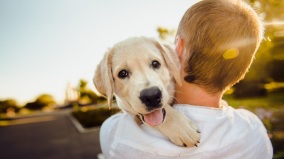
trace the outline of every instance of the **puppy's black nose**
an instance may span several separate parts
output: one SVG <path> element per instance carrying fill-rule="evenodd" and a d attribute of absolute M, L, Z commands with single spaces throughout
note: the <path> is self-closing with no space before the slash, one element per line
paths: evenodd
<path fill-rule="evenodd" d="M 144 103 L 147 107 L 148 109 L 157 108 L 161 106 L 162 93 L 161 92 L 159 88 L 155 86 L 150 88 L 145 89 L 140 92 L 140 97 L 139 97 L 143 104 Z"/>

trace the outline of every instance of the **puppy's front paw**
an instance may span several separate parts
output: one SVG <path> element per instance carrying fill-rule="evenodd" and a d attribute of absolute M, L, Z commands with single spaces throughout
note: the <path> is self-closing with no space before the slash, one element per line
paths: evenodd
<path fill-rule="evenodd" d="M 165 135 L 175 144 L 179 146 L 189 147 L 193 147 L 195 146 L 197 147 L 200 142 L 200 133 L 197 126 L 189 119 L 185 116 L 185 115 L 169 106 L 168 106 L 164 109 L 166 109 L 166 115 L 165 120 L 162 124 L 158 126 L 158 129 Z"/>
<path fill-rule="evenodd" d="M 173 126 L 173 128 L 172 133 L 168 135 L 169 139 L 174 143 L 179 146 L 190 147 L 194 147 L 194 146 L 198 147 L 198 145 L 200 142 L 200 135 L 198 129 L 194 129 L 197 127 L 191 123 L 193 122 L 188 122 L 188 125 L 184 124 L 180 124 L 180 127 L 177 127 Z"/>

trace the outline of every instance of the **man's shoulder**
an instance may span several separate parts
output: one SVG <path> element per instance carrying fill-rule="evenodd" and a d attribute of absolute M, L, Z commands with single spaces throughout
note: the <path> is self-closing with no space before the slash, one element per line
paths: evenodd
<path fill-rule="evenodd" d="M 250 111 L 245 109 L 236 109 L 232 108 L 232 111 L 234 111 L 234 116 L 239 118 L 240 120 L 241 118 L 240 122 L 244 122 L 254 127 L 259 126 L 263 126 L 263 124 L 261 120 L 259 119 L 257 115 Z"/>
<path fill-rule="evenodd" d="M 111 154 L 109 153 L 112 149 L 114 145 L 115 146 L 117 142 L 117 136 L 120 136 L 121 126 L 122 128 L 124 123 L 125 124 L 129 125 L 129 127 L 133 127 L 131 124 L 132 119 L 131 115 L 124 113 L 118 113 L 114 115 L 113 115 L 104 121 L 100 128 L 100 143 L 103 154 L 108 158 L 113 158 L 109 156 Z"/>
<path fill-rule="evenodd" d="M 262 152 L 264 145 L 269 144 L 269 140 L 267 139 L 266 129 L 260 125 L 262 124 L 256 115 L 246 110 L 233 108 L 228 106 L 221 109 L 212 109 L 200 107 L 186 107 L 176 108 L 180 111 L 184 111 L 185 115 L 192 119 L 200 129 L 201 133 L 201 142 L 198 148 L 182 148 L 173 144 L 157 130 L 143 124 L 141 125 L 136 123 L 133 116 L 129 114 L 121 113 L 112 116 L 106 120 L 101 128 L 101 141 L 102 151 L 108 156 L 110 151 L 115 154 L 121 152 L 132 151 L 134 156 L 140 153 L 145 155 L 154 154 L 162 158 L 162 156 L 184 156 L 185 158 L 189 156 L 199 158 L 204 155 L 215 156 L 222 155 L 227 152 L 231 152 L 230 155 L 234 152 L 237 154 L 244 151 L 244 146 L 248 149 L 260 149 Z M 255 140 L 260 140 L 258 145 L 253 145 Z M 260 131 L 256 129 L 260 127 Z M 260 153 L 258 150 L 256 153 Z"/>
<path fill-rule="evenodd" d="M 133 120 L 133 118 L 130 114 L 124 113 L 119 113 L 115 114 L 106 119 L 103 123 L 101 127 L 101 129 L 105 129 L 103 128 L 107 127 L 107 129 L 113 128 L 111 129 L 116 129 L 120 121 L 121 122 L 129 122 L 129 120 Z"/>
<path fill-rule="evenodd" d="M 190 118 L 191 119 L 197 122 L 201 121 L 201 124 L 214 122 L 215 123 L 219 121 L 219 122 L 232 123 L 257 125 L 262 125 L 262 123 L 258 117 L 255 114 L 248 110 L 244 109 L 236 109 L 230 106 L 224 101 L 222 101 L 222 108 L 216 108 L 201 106 L 196 106 L 180 104 L 174 105 L 174 108 L 180 111 Z M 225 120 L 220 120 L 220 119 L 224 119 Z"/>
<path fill-rule="evenodd" d="M 221 146 L 227 145 L 239 140 L 244 139 L 251 134 L 255 134 L 260 135 L 260 131 L 257 130 L 267 131 L 266 130 L 259 118 L 256 115 L 249 111 L 244 109 L 236 109 L 230 106 L 225 103 L 222 108 L 213 108 L 200 106 L 180 105 L 175 106 L 175 108 L 182 112 L 196 123 L 202 133 L 201 135 L 201 139 L 204 142 L 209 142 L 216 143 L 215 139 L 219 139 Z"/>

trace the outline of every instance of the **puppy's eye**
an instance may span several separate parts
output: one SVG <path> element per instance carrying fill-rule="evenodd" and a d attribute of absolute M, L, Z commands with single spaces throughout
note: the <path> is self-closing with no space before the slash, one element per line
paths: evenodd
<path fill-rule="evenodd" d="M 159 69 L 161 64 L 157 61 L 155 59 L 153 62 L 152 60 L 151 67 L 154 69 Z"/>
<path fill-rule="evenodd" d="M 123 79 L 129 76 L 129 72 L 126 70 L 122 70 L 118 73 L 118 77 L 122 79 Z"/>

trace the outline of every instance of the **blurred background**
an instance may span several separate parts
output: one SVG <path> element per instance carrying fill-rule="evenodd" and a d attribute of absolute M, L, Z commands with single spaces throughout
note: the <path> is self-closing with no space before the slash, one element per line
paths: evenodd
<path fill-rule="evenodd" d="M 0 134 L 0 158 L 96 158 L 101 151 L 99 146 L 98 135 L 100 125 L 109 116 L 117 112 L 118 108 L 108 109 L 104 98 L 96 94 L 92 81 L 95 68 L 107 49 L 117 42 L 133 36 L 145 36 L 158 38 L 163 41 L 173 43 L 176 29 L 183 14 L 190 6 L 200 0 L 183 0 L 179 1 L 167 0 L 145 1 L 131 0 L 118 1 L 112 0 L 79 1 L 75 0 L 56 0 L 44 1 L 28 0 L 24 1 L 18 0 L 11 1 L 7 0 L 0 0 L 0 7 Z M 258 13 L 264 22 L 265 30 L 265 37 L 256 55 L 255 60 L 245 78 L 226 93 L 224 97 L 234 108 L 243 108 L 251 110 L 261 119 L 268 130 L 268 134 L 272 141 L 274 149 L 274 158 L 284 158 L 284 50 L 284 0 L 246 0 Z"/>

